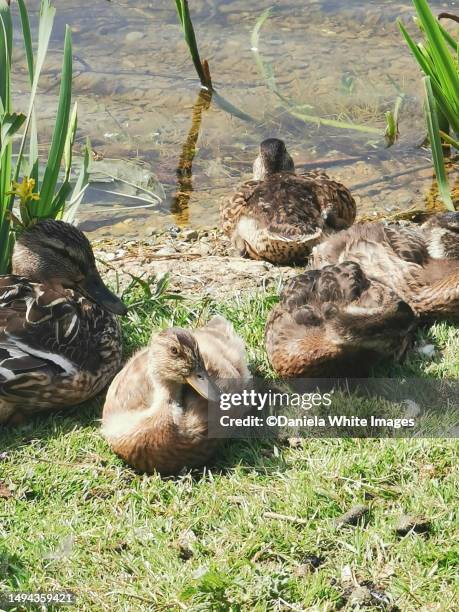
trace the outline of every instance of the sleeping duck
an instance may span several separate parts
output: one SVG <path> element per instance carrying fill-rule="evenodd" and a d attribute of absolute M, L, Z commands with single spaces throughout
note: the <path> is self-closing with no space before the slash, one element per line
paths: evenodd
<path fill-rule="evenodd" d="M 414 324 L 415 316 L 409 305 L 384 283 L 368 277 L 358 263 L 345 261 L 316 270 L 310 270 L 292 279 L 285 285 L 279 302 L 270 313 L 266 326 L 265 337 L 268 356 L 275 371 L 284 378 L 303 377 L 321 378 L 332 377 L 363 376 L 367 374 L 370 366 L 383 357 L 402 354 L 407 345 Z"/>
<path fill-rule="evenodd" d="M 433 217 L 421 227 L 378 223 L 356 225 L 336 235 L 314 248 L 311 264 L 312 269 L 287 283 L 282 293 L 280 303 L 271 311 L 266 328 L 266 346 L 269 358 L 275 370 L 284 377 L 362 376 L 380 356 L 401 356 L 408 343 L 411 332 L 422 319 L 440 319 L 459 321 L 459 213 L 443 213 Z"/>
<path fill-rule="evenodd" d="M 12 275 L 0 276 L 0 424 L 20 422 L 33 413 L 78 404 L 94 396 L 107 385 L 119 369 L 121 362 L 121 335 L 115 315 L 124 315 L 127 310 L 121 300 L 106 288 L 97 270 L 94 255 L 88 240 L 77 228 L 61 221 L 43 220 L 20 233 L 15 243 L 12 262 Z"/>
<path fill-rule="evenodd" d="M 223 230 L 229 236 L 240 255 L 281 264 L 304 261 L 309 255 L 313 246 L 322 241 L 326 236 L 351 225 L 354 221 L 356 213 L 355 201 L 347 188 L 329 178 L 325 173 L 313 172 L 301 175 L 295 174 L 294 163 L 282 140 L 271 138 L 261 142 L 259 154 L 253 165 L 253 179 L 243 184 L 234 196 L 223 202 L 220 213 Z"/>
<path fill-rule="evenodd" d="M 179 328 L 166 329 L 153 336 L 149 346 L 136 353 L 116 377 L 109 388 L 103 412 L 102 432 L 116 453 L 137 470 L 151 474 L 155 470 L 163 474 L 175 474 L 185 467 L 203 466 L 212 456 L 218 447 L 218 440 L 208 438 L 208 398 L 216 396 L 218 389 L 229 391 L 230 379 L 247 380 L 249 376 L 243 342 L 235 333 L 230 323 L 220 316 L 216 316 L 205 326 L 191 331 Z"/>
<path fill-rule="evenodd" d="M 393 224 L 375 223 L 357 225 L 331 238 L 314 249 L 311 266 L 318 268 L 349 261 L 357 263 L 368 278 L 379 280 L 409 304 L 418 316 L 427 319 L 446 319 L 459 322 L 459 212 L 436 214 L 422 226 L 406 226 Z"/>

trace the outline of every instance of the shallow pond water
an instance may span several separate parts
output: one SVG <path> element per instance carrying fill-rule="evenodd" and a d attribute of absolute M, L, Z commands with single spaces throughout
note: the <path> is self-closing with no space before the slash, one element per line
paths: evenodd
<path fill-rule="evenodd" d="M 97 161 L 92 162 L 96 181 L 88 191 L 79 215 L 80 225 L 94 237 L 145 237 L 168 224 L 208 227 L 217 225 L 219 200 L 249 175 L 259 141 L 269 136 L 283 137 L 299 169 L 319 165 L 353 189 L 362 215 L 424 206 L 432 200 L 432 174 L 429 151 L 418 146 L 424 135 L 420 74 L 399 33 L 395 19 L 400 18 L 415 32 L 410 1 L 338 0 L 191 0 L 190 6 L 202 58 L 208 58 L 216 91 L 253 118 L 246 122 L 223 111 L 216 102 L 197 104 L 200 88 L 177 20 L 174 0 L 92 0 L 59 0 L 49 56 L 40 85 L 39 126 L 44 153 L 49 140 L 56 101 L 65 23 L 72 27 L 74 47 L 74 96 L 79 105 L 79 143 L 90 137 Z M 384 140 L 385 112 L 393 108 L 398 94 L 403 94 L 398 143 L 387 149 Z M 122 182 L 107 183 L 106 173 L 151 189 L 163 198 L 160 205 L 144 209 L 144 201 L 130 197 L 142 193 Z M 262 12 L 272 5 L 274 10 L 261 29 L 257 52 L 252 48 L 251 33 Z M 360 125 L 360 130 L 321 125 L 316 121 L 302 119 L 299 115 L 317 116 Z M 27 83 L 22 51 L 17 44 L 15 92 Z M 457 11 L 457 2 L 430 2 L 435 10 Z M 35 22 L 40 1 L 28 2 Z M 191 168 L 189 153 L 197 136 L 196 149 Z"/>

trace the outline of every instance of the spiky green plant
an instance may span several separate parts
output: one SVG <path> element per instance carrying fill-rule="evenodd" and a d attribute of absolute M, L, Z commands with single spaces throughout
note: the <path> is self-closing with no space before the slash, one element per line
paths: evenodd
<path fill-rule="evenodd" d="M 77 113 L 76 104 L 71 108 L 72 86 L 72 44 L 70 28 L 66 28 L 59 97 L 52 139 L 45 167 L 40 171 L 38 152 L 38 139 L 35 103 L 40 75 L 46 57 L 55 15 L 55 9 L 48 0 L 41 0 L 37 50 L 34 55 L 28 12 L 24 0 L 18 0 L 19 11 L 30 84 L 29 104 L 25 113 L 15 112 L 12 105 L 12 45 L 13 23 L 9 0 L 0 0 L 0 274 L 8 272 L 14 239 L 12 231 L 13 220 L 25 227 L 42 218 L 61 218 L 65 216 L 66 203 L 72 214 L 81 201 L 88 179 L 89 153 L 85 154 L 80 175 L 74 186 L 71 181 L 72 152 L 77 126 Z M 18 138 L 17 155 L 13 151 L 13 141 Z"/>
<path fill-rule="evenodd" d="M 446 175 L 443 154 L 440 139 L 441 131 L 446 134 L 450 129 L 453 133 L 453 137 L 444 139 L 450 144 L 457 143 L 457 136 L 459 132 L 459 82 L 458 41 L 440 24 L 433 14 L 426 0 L 413 0 L 417 15 L 417 23 L 424 37 L 422 42 L 416 43 L 400 20 L 399 27 L 412 53 L 425 76 L 426 106 L 426 113 L 427 125 L 432 148 L 434 164 L 441 198 L 447 208 L 454 210 Z"/>

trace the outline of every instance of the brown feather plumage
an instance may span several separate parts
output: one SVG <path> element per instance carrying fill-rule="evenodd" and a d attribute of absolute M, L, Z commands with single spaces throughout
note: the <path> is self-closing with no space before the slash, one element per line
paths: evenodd
<path fill-rule="evenodd" d="M 266 349 L 271 363 L 278 374 L 286 378 L 297 377 L 358 376 L 367 373 L 370 366 L 379 358 L 403 351 L 413 324 L 414 316 L 409 306 L 384 284 L 368 278 L 357 263 L 344 262 L 318 270 L 311 270 L 296 277 L 287 283 L 281 295 L 280 303 L 271 311 L 266 327 Z"/>
<path fill-rule="evenodd" d="M 222 227 L 240 253 L 256 259 L 264 259 L 274 263 L 289 263 L 306 260 L 311 251 L 312 247 L 320 242 L 328 235 L 338 230 L 348 227 L 354 222 L 356 211 L 355 201 L 347 188 L 329 178 L 324 172 L 313 172 L 301 175 L 281 169 L 287 165 L 282 159 L 282 150 L 278 160 L 264 159 L 262 151 L 258 159 L 269 168 L 262 179 L 248 181 L 239 187 L 237 193 L 222 203 L 220 212 Z M 282 141 L 277 141 L 279 147 L 284 147 L 284 156 L 288 155 Z"/>
<path fill-rule="evenodd" d="M 356 225 L 338 235 L 332 237 L 314 250 L 311 265 L 319 268 L 327 265 L 350 261 L 358 263 L 368 277 L 382 282 L 408 303 L 419 316 L 430 319 L 439 318 L 455 321 L 459 320 L 459 213 L 443 213 L 435 216 L 422 226 L 403 226 L 392 224 L 375 223 Z"/>
<path fill-rule="evenodd" d="M 186 375 L 202 365 L 217 388 L 225 389 L 231 379 L 245 379 L 249 377 L 246 361 L 244 343 L 236 335 L 230 324 L 221 317 L 214 317 L 206 326 L 193 330 L 167 330 L 153 337 L 149 347 L 141 350 L 129 361 L 110 386 L 104 408 L 102 431 L 116 453 L 137 470 L 149 473 L 156 471 L 166 474 L 178 473 L 183 467 L 194 467 L 203 465 L 210 460 L 219 446 L 219 441 L 208 437 L 208 401 L 187 384 Z M 194 343 L 194 347 L 190 349 L 190 342 Z"/>
<path fill-rule="evenodd" d="M 28 278 L 15 274 L 0 277 L 0 424 L 20 421 L 38 411 L 53 410 L 80 403 L 94 396 L 108 384 L 121 366 L 121 334 L 116 318 L 78 288 L 90 277 L 94 280 L 92 288 L 104 291 L 115 306 L 122 308 L 122 303 L 104 287 L 95 267 L 94 257 L 88 240 L 79 230 L 60 221 L 45 221 L 36 224 L 19 237 L 13 253 L 13 270 L 26 274 Z"/>

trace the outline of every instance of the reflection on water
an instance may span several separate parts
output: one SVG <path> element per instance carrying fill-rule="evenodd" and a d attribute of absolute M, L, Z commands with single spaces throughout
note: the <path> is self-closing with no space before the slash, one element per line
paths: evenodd
<path fill-rule="evenodd" d="M 212 92 L 202 89 L 199 93 L 193 108 L 191 126 L 186 140 L 183 145 L 179 162 L 176 171 L 178 180 L 177 191 L 171 202 L 171 211 L 180 226 L 187 225 L 189 221 L 189 203 L 193 189 L 192 180 L 192 167 L 196 152 L 196 148 L 201 128 L 203 112 L 209 109 L 212 99 Z"/>
<path fill-rule="evenodd" d="M 74 42 L 74 94 L 79 104 L 79 143 L 89 134 L 98 159 L 136 162 L 151 188 L 158 180 L 167 195 L 162 205 L 147 208 L 125 184 L 97 185 L 89 190 L 79 218 L 96 236 L 143 236 L 167 223 L 209 226 L 217 224 L 219 199 L 248 177 L 259 141 L 269 136 L 284 137 L 298 168 L 320 165 L 329 169 L 330 174 L 355 189 L 356 200 L 363 214 L 425 206 L 432 179 L 429 152 L 417 146 L 424 136 L 419 72 L 397 29 L 396 19 L 400 17 L 415 32 L 411 0 L 384 2 L 373 0 L 252 0 L 193 0 L 191 10 L 202 57 L 209 60 L 213 82 L 219 93 L 257 120 L 253 124 L 231 116 L 199 94 L 199 85 L 175 13 L 173 0 L 93 0 L 92 4 L 78 0 L 60 0 L 49 57 L 42 79 L 38 109 L 43 153 L 49 140 L 59 84 L 59 68 L 65 22 L 72 26 Z M 263 11 L 274 4 L 273 15 L 263 24 L 258 49 L 282 97 L 276 94 L 260 74 L 251 46 L 251 31 Z M 400 140 L 394 147 L 384 149 L 385 112 L 393 108 L 399 91 L 405 95 L 400 117 Z M 344 129 L 302 120 L 304 114 L 380 129 L 380 134 Z M 17 45 L 15 91 L 26 90 L 27 76 L 23 54 Z M 455 12 L 455 2 L 430 2 L 437 11 Z M 27 3 L 36 18 L 40 0 Z M 293 109 L 286 105 L 285 98 L 296 105 Z M 124 197 L 107 192 L 123 191 Z"/>

